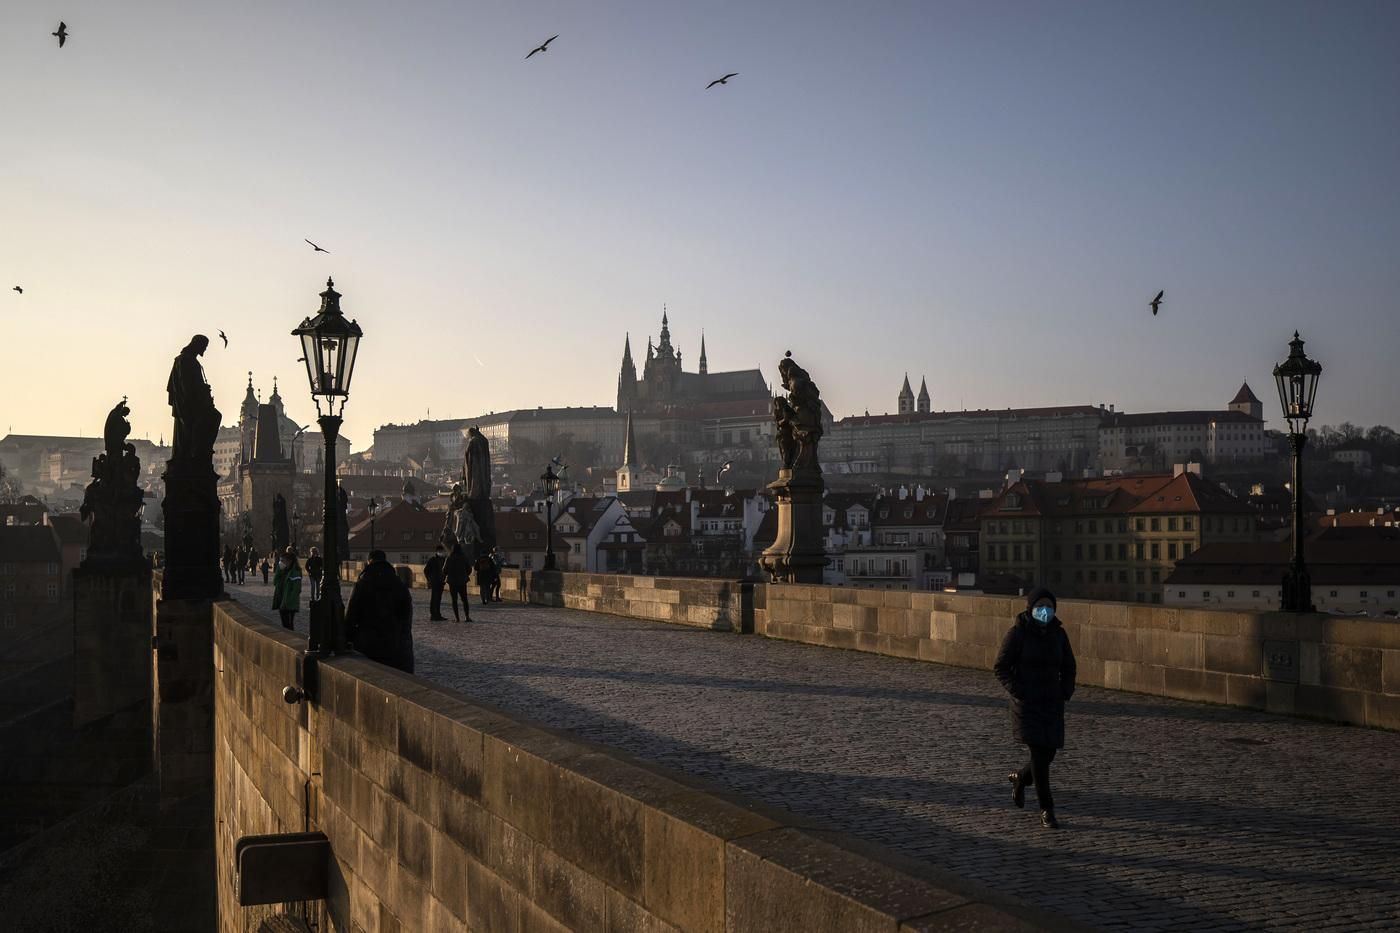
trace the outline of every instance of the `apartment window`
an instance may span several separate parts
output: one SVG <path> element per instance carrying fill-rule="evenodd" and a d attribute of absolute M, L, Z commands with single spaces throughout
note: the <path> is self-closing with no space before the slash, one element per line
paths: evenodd
<path fill-rule="evenodd" d="M 1205 589 L 1202 593 L 1202 598 L 1209 598 L 1210 596 L 1210 591 Z"/>
<path fill-rule="evenodd" d="M 400 553 L 399 558 L 399 562 L 404 564 L 411 563 L 413 558 L 411 554 L 404 553 Z"/>
<path fill-rule="evenodd" d="M 1117 545 L 1117 556 L 1118 560 L 1123 561 L 1127 560 L 1127 546 L 1124 542 Z"/>
<path fill-rule="evenodd" d="M 1259 590 L 1255 590 L 1251 592 L 1253 598 L 1259 598 L 1261 594 Z"/>
<path fill-rule="evenodd" d="M 1143 518 L 1138 518 L 1134 520 L 1134 524 L 1135 530 L 1140 532 L 1145 530 L 1145 522 Z"/>
<path fill-rule="evenodd" d="M 1088 533 L 1093 534 L 1097 534 L 1097 520 L 1089 520 L 1088 525 Z"/>
<path fill-rule="evenodd" d="M 1360 591 L 1360 595 L 1359 593 L 1360 598 L 1367 598 L 1369 592 L 1365 591 Z"/>
<path fill-rule="evenodd" d="M 1098 578 L 1097 571 L 1092 569 L 1088 571 L 1088 579 L 1090 583 L 1098 583 Z"/>
<path fill-rule="evenodd" d="M 1177 545 L 1174 541 L 1168 544 L 1168 559 L 1172 560 L 1176 560 L 1177 556 Z"/>
<path fill-rule="evenodd" d="M 1160 545 L 1154 541 L 1150 546 L 1150 553 L 1151 559 L 1155 560 L 1160 559 Z"/>
<path fill-rule="evenodd" d="M 1181 543 L 1181 553 L 1183 558 L 1188 557 L 1192 550 L 1192 546 L 1191 542 L 1187 541 Z"/>
<path fill-rule="evenodd" d="M 1329 596 L 1334 598 L 1338 596 L 1338 591 L 1336 590 L 1332 590 L 1329 592 Z"/>
<path fill-rule="evenodd" d="M 1150 520 L 1150 530 L 1155 532 L 1160 530 L 1160 519 L 1155 517 Z"/>
<path fill-rule="evenodd" d="M 1231 590 L 1227 592 L 1227 598 L 1233 599 L 1235 596 L 1235 591 Z"/>
<path fill-rule="evenodd" d="M 1194 517 L 1188 516 L 1183 518 L 1183 530 L 1190 531 L 1194 530 Z"/>
<path fill-rule="evenodd" d="M 1126 570 L 1119 569 L 1118 574 L 1118 583 L 1127 583 L 1127 574 Z"/>
<path fill-rule="evenodd" d="M 1169 517 L 1167 521 L 1167 527 L 1168 531 L 1178 531 L 1178 521 L 1177 517 Z"/>
<path fill-rule="evenodd" d="M 1396 590 L 1387 590 L 1387 597 L 1392 598 L 1396 596 Z"/>
<path fill-rule="evenodd" d="M 1160 582 L 1160 570 L 1154 568 L 1150 571 L 1151 577 L 1151 582 L 1155 584 Z"/>
<path fill-rule="evenodd" d="M 1076 535 L 1083 534 L 1084 532 L 1084 525 L 1082 521 L 1076 521 L 1074 525 L 1074 530 Z"/>
<path fill-rule="evenodd" d="M 1024 533 L 1024 522 L 1018 520 L 1013 522 L 1013 532 L 1016 534 L 1020 534 Z"/>
<path fill-rule="evenodd" d="M 57 598 L 58 594 L 58 587 L 56 583 L 47 583 L 46 593 L 47 597 L 51 599 Z"/>
<path fill-rule="evenodd" d="M 1025 547 L 1025 559 L 1028 561 L 1034 561 L 1034 546 L 1028 543 Z"/>
<path fill-rule="evenodd" d="M 1058 544 L 1052 545 L 1052 559 L 1056 561 L 1062 560 L 1062 547 Z"/>
<path fill-rule="evenodd" d="M 1178 591 L 1178 598 L 1183 599 L 1186 597 L 1186 591 Z"/>
<path fill-rule="evenodd" d="M 1117 525 L 1119 533 L 1126 533 L 1128 524 L 1126 519 L 1119 519 Z"/>
<path fill-rule="evenodd" d="M 1083 551 L 1084 549 L 1082 544 L 1076 543 L 1074 547 L 1075 555 L 1075 560 L 1078 561 L 1083 559 Z"/>
<path fill-rule="evenodd" d="M 836 568 L 838 572 L 844 572 L 844 560 L 839 558 L 836 561 Z"/>
<path fill-rule="evenodd" d="M 47 564 L 47 571 L 48 575 L 53 576 L 58 574 L 59 565 L 53 561 Z"/>
<path fill-rule="evenodd" d="M 1161 603 L 1162 600 L 1160 592 L 1155 592 L 1151 594 L 1151 602 L 1155 604 L 1157 603 Z"/>
<path fill-rule="evenodd" d="M 1145 544 L 1139 541 L 1135 546 L 1135 556 L 1137 560 L 1141 560 L 1145 559 Z"/>
<path fill-rule="evenodd" d="M 1097 543 L 1089 543 L 1088 548 L 1089 560 L 1098 560 L 1098 547 Z"/>
<path fill-rule="evenodd" d="M 1020 562 L 1022 558 L 1022 549 L 1020 544 L 1016 544 L 1012 546 L 1013 560 L 1017 562 Z"/>

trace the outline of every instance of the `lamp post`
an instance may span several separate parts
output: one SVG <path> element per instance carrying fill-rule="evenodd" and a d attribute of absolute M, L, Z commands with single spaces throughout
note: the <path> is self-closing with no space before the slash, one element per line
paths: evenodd
<path fill-rule="evenodd" d="M 299 507 L 294 503 L 292 517 L 292 532 L 293 538 L 292 543 L 294 548 L 300 553 L 299 542 L 299 535 L 302 524 L 302 518 L 299 511 Z"/>
<path fill-rule="evenodd" d="M 540 478 L 544 483 L 544 487 L 547 494 L 547 549 L 542 570 L 553 571 L 557 569 L 552 539 L 552 508 L 559 485 L 559 475 L 555 473 L 552 462 L 546 465 L 546 469 Z"/>
<path fill-rule="evenodd" d="M 328 278 L 326 290 L 320 293 L 321 306 L 317 314 L 304 320 L 292 333 L 300 339 L 309 382 L 325 444 L 324 467 L 324 580 L 319 597 L 310 607 L 309 651 L 343 652 L 346 648 L 344 626 L 344 607 L 339 585 L 340 573 L 339 535 L 336 531 L 340 513 L 336 479 L 336 444 L 362 330 L 355 321 L 346 321 L 340 308 L 340 294 L 334 290 L 333 281 Z"/>
<path fill-rule="evenodd" d="M 368 506 L 368 510 L 370 517 L 370 551 L 371 553 L 376 549 L 375 536 L 375 523 L 380 505 L 375 497 L 371 497 Z"/>
<path fill-rule="evenodd" d="M 1303 511 L 1303 453 L 1306 442 L 1306 425 L 1312 414 L 1315 395 L 1322 368 L 1316 361 L 1308 359 L 1303 350 L 1304 342 L 1295 330 L 1288 358 L 1273 371 L 1285 417 L 1289 426 L 1289 438 L 1292 455 L 1292 488 L 1293 502 L 1292 559 L 1282 583 L 1282 610 L 1290 612 L 1315 612 L 1312 602 L 1310 579 L 1304 560 L 1305 517 Z"/>

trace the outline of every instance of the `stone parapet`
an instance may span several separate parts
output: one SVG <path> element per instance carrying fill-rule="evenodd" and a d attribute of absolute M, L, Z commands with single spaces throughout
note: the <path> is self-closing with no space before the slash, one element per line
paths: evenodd
<path fill-rule="evenodd" d="M 710 789 L 695 781 L 472 702 L 468 697 L 355 656 L 321 661 L 315 698 L 291 706 L 282 701 L 281 688 L 297 682 L 304 637 L 263 623 L 232 601 L 214 605 L 215 678 L 215 782 L 220 930 L 251 930 L 273 915 L 307 910 L 319 929 L 474 931 L 574 930 L 726 931 L 967 930 L 1066 928 L 1064 923 L 995 903 L 971 887 L 923 876 L 899 860 Z M 237 905 L 232 851 L 237 838 L 252 834 L 309 830 L 327 833 L 333 857 L 329 897 L 322 903 L 242 908 Z M 513 581 L 543 600 L 577 588 L 543 575 Z M 606 593 L 566 598 L 618 599 Z"/>

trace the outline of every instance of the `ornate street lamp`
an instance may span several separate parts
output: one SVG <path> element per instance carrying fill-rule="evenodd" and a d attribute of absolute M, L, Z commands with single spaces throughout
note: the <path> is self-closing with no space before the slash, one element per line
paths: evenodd
<path fill-rule="evenodd" d="M 376 549 L 375 538 L 375 521 L 381 506 L 375 497 L 371 497 L 368 506 L 368 510 L 370 517 L 370 551 L 372 552 Z"/>
<path fill-rule="evenodd" d="M 1319 363 L 1307 358 L 1303 350 L 1304 342 L 1295 330 L 1288 358 L 1273 369 L 1281 404 L 1289 429 L 1289 438 L 1293 461 L 1291 486 L 1293 498 L 1292 559 L 1282 584 L 1282 610 L 1293 612 L 1315 612 L 1311 597 L 1310 577 L 1304 562 L 1304 526 L 1302 473 L 1303 453 L 1306 442 L 1306 425 L 1312 415 L 1315 395 L 1322 368 Z"/>
<path fill-rule="evenodd" d="M 559 486 L 560 476 L 554 472 L 553 462 L 546 465 L 546 470 L 541 476 L 547 496 L 547 549 L 542 570 L 547 571 L 553 571 L 557 569 L 555 555 L 552 543 L 552 509 Z"/>
<path fill-rule="evenodd" d="M 299 541 L 299 536 L 302 525 L 302 518 L 299 511 L 299 507 L 294 504 L 291 521 L 292 527 L 292 545 L 300 554 Z"/>
<path fill-rule="evenodd" d="M 325 442 L 324 525 L 324 581 L 319 598 L 310 607 L 309 650 L 339 652 L 346 650 L 344 628 L 344 608 L 339 586 L 340 572 L 339 535 L 337 531 L 339 508 L 336 479 L 336 444 L 362 330 L 355 321 L 345 319 L 340 308 L 340 294 L 334 290 L 333 281 L 328 278 L 326 290 L 321 293 L 321 307 L 316 315 L 306 319 L 291 334 L 300 338 L 310 386 Z"/>

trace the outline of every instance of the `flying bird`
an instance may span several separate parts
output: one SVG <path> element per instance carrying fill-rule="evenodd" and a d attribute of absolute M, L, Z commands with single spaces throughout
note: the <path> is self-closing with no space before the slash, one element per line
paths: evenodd
<path fill-rule="evenodd" d="M 539 52 L 545 52 L 550 43 L 557 39 L 559 35 L 555 35 L 536 48 L 531 51 L 526 57 L 527 60 L 535 54 Z"/>
<path fill-rule="evenodd" d="M 728 79 L 737 76 L 739 73 L 731 73 L 709 83 L 706 87 L 707 90 L 718 84 L 722 85 L 727 84 Z"/>
<path fill-rule="evenodd" d="M 1160 290 L 1154 299 L 1151 300 L 1149 304 L 1151 305 L 1153 315 L 1156 316 L 1160 305 L 1164 296 L 1164 290 Z"/>
<path fill-rule="evenodd" d="M 15 285 L 12 290 L 22 295 L 23 293 L 23 289 L 20 285 Z"/>
<path fill-rule="evenodd" d="M 724 463 L 717 472 L 715 481 L 716 485 L 720 485 L 721 477 L 732 469 L 733 461 L 729 460 Z"/>
<path fill-rule="evenodd" d="M 66 24 L 61 20 L 57 30 L 50 35 L 57 37 L 59 41 L 58 44 L 61 49 L 64 45 L 68 36 Z"/>
<path fill-rule="evenodd" d="M 329 254 L 329 251 L 319 246 L 313 242 L 308 239 L 304 238 L 305 242 L 312 246 L 315 252 L 321 252 Z"/>
<path fill-rule="evenodd" d="M 306 362 L 306 357 L 304 356 L 297 359 L 297 362 Z"/>
<path fill-rule="evenodd" d="M 221 329 L 217 335 L 222 339 L 225 350 L 228 346 L 228 339 L 225 334 Z"/>

